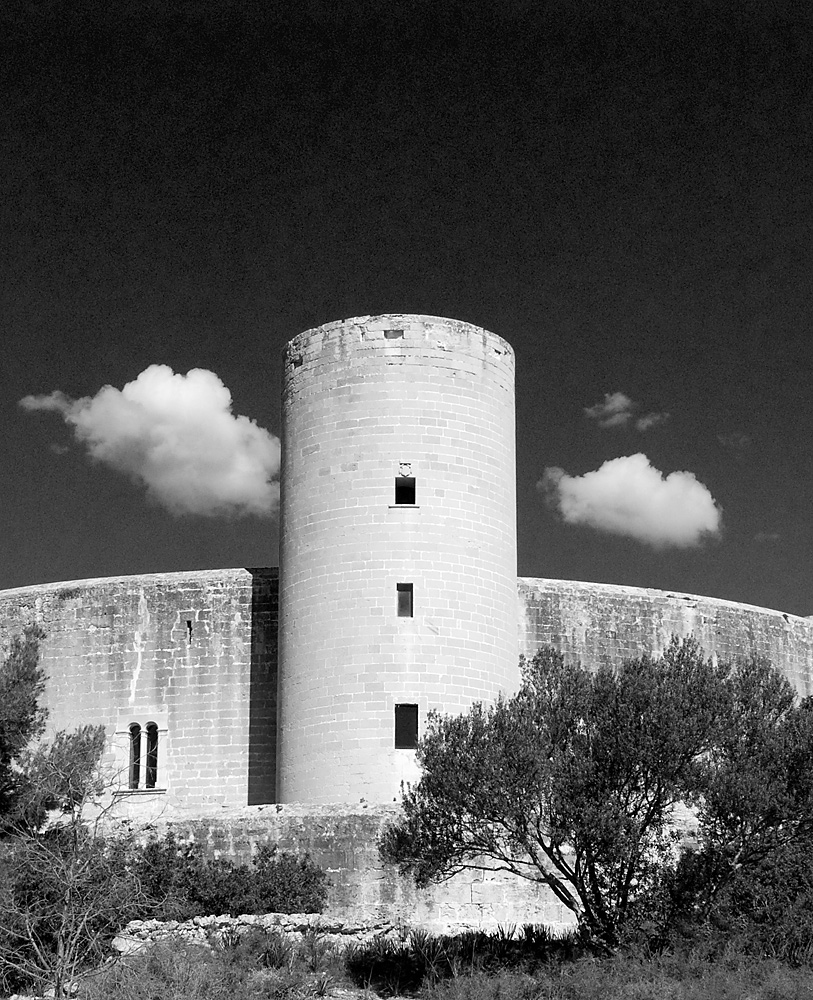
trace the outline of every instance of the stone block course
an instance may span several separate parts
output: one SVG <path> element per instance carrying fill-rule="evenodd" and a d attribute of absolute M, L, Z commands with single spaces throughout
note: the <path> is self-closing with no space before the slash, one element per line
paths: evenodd
<path fill-rule="evenodd" d="M 672 636 L 694 636 L 708 654 L 724 658 L 753 655 L 767 657 L 789 678 L 802 698 L 813 693 L 813 620 L 725 600 L 639 588 L 558 580 L 520 579 L 518 583 L 519 605 L 518 625 L 520 653 L 531 657 L 541 645 L 553 645 L 572 658 L 588 664 L 613 663 L 645 654 L 657 655 L 665 649 Z"/>
<path fill-rule="evenodd" d="M 494 930 L 501 924 L 545 923 L 559 928 L 573 923 L 546 887 L 497 872 L 465 872 L 442 884 L 418 889 L 411 880 L 402 878 L 393 867 L 381 864 L 376 845 L 380 829 L 399 814 L 396 806 L 354 804 L 332 806 L 279 805 L 238 810 L 226 809 L 220 814 L 189 818 L 161 819 L 154 828 L 159 835 L 171 828 L 180 842 L 197 842 L 211 856 L 227 856 L 246 863 L 261 844 L 276 844 L 280 850 L 300 855 L 306 853 L 330 875 L 326 912 L 317 918 L 320 924 L 420 926 L 438 933 L 453 933 L 472 928 Z"/>
<path fill-rule="evenodd" d="M 513 356 L 503 340 L 467 324 L 430 317 L 360 317 L 305 332 L 290 343 L 284 392 L 285 428 L 281 547 L 282 658 L 280 795 L 283 800 L 354 797 L 348 776 L 363 766 L 361 758 L 348 759 L 339 729 L 326 735 L 320 727 L 323 692 L 330 692 L 336 717 L 351 720 L 363 743 L 380 748 L 393 743 L 392 705 L 396 699 L 420 702 L 434 678 L 487 663 L 474 689 L 484 699 L 517 680 L 514 631 L 492 627 L 495 619 L 511 620 L 515 606 Z M 385 801 L 398 792 L 393 748 L 383 759 L 371 759 L 365 794 Z M 393 508 L 394 477 L 405 461 L 416 478 L 418 508 Z M 431 700 L 463 709 L 471 700 L 471 683 L 444 683 Z M 395 583 L 412 582 L 415 587 L 414 618 L 396 618 Z M 382 334 L 388 322 L 405 331 L 395 353 Z M 364 694 L 388 694 L 388 706 L 376 698 L 373 709 Z M 314 464 L 304 452 L 318 442 L 320 459 Z M 449 600 L 465 588 L 465 600 Z"/>
<path fill-rule="evenodd" d="M 205 814 L 298 799 L 312 803 L 393 802 L 402 782 L 418 778 L 413 752 L 394 748 L 394 705 L 418 704 L 421 728 L 430 709 L 456 713 L 518 686 L 518 651 L 530 656 L 547 643 L 591 666 L 663 651 L 672 635 L 694 635 L 710 655 L 765 655 L 784 671 L 801 695 L 813 694 L 813 620 L 760 608 L 690 595 L 571 581 L 516 579 L 513 352 L 503 339 L 469 324 L 427 316 L 357 317 L 308 331 L 291 340 L 285 357 L 281 571 L 233 569 L 64 582 L 0 593 L 0 642 L 33 621 L 46 628 L 42 659 L 49 678 L 45 699 L 51 731 L 102 722 L 110 734 L 109 765 L 126 780 L 130 721 L 159 720 L 159 783 L 155 791 L 122 789 L 118 813 L 133 822 L 195 820 Z M 337 812 L 308 817 L 288 812 L 273 828 L 289 843 L 316 838 L 342 871 L 347 870 L 336 905 L 401 906 L 453 922 L 462 907 L 510 907 L 512 890 L 469 878 L 448 886 L 449 895 L 414 896 L 367 860 L 354 869 Z M 394 505 L 394 480 L 405 462 L 416 479 L 416 507 Z M 396 615 L 396 583 L 414 584 L 413 618 Z M 354 843 L 370 850 L 373 825 L 347 813 Z M 229 851 L 248 837 L 249 813 L 233 820 Z M 404 330 L 401 339 L 385 339 L 387 329 Z M 539 913 L 554 914 L 549 900 L 539 902 Z"/>
<path fill-rule="evenodd" d="M 46 631 L 41 660 L 49 678 L 45 697 L 50 732 L 86 724 L 106 724 L 110 738 L 109 772 L 122 786 L 121 810 L 145 816 L 190 803 L 197 793 L 231 805 L 273 800 L 276 747 L 276 570 L 224 570 L 193 573 L 161 574 L 51 584 L 0 593 L 0 638 L 5 642 L 28 623 L 39 623 Z M 159 740 L 159 793 L 141 792 L 133 798 L 127 790 L 127 736 L 117 737 L 114 730 L 130 716 L 142 722 L 155 713 L 167 717 L 167 734 Z M 99 628 L 100 608 L 117 622 L 116 630 Z M 255 634 L 262 629 L 269 633 L 259 644 Z M 193 622 L 192 641 L 188 642 L 187 620 Z"/>

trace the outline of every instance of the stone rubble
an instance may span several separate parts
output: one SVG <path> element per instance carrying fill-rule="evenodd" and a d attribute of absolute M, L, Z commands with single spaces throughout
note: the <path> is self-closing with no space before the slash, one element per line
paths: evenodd
<path fill-rule="evenodd" d="M 148 945 L 169 937 L 180 937 L 191 943 L 208 946 L 212 938 L 231 931 L 241 934 L 255 927 L 277 931 L 293 943 L 301 941 L 306 935 L 317 933 L 320 940 L 336 945 L 342 950 L 352 944 L 365 943 L 375 938 L 395 938 L 404 934 L 404 926 L 386 920 L 372 923 L 361 923 L 313 913 L 288 914 L 283 913 L 206 916 L 198 916 L 185 921 L 133 920 L 112 941 L 113 949 L 124 955 L 139 951 Z"/>

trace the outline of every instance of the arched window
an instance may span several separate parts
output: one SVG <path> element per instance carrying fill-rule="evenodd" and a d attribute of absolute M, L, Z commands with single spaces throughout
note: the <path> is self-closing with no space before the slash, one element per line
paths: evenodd
<path fill-rule="evenodd" d="M 149 789 L 155 788 L 157 783 L 158 759 L 158 725 L 154 722 L 148 722 L 146 726 L 147 745 L 146 752 L 145 787 Z"/>
<path fill-rule="evenodd" d="M 137 723 L 133 723 L 129 726 L 130 742 L 129 765 L 129 789 L 138 789 L 140 780 L 141 744 L 141 726 Z"/>
<path fill-rule="evenodd" d="M 140 710 L 130 707 L 119 713 L 116 728 L 116 755 L 122 779 L 122 786 L 116 793 L 142 793 L 146 792 L 165 793 L 167 784 L 166 753 L 168 743 L 164 742 L 167 734 L 168 719 L 166 710 L 159 707 L 145 707 Z M 160 771 L 159 766 L 159 742 L 160 746 Z"/>

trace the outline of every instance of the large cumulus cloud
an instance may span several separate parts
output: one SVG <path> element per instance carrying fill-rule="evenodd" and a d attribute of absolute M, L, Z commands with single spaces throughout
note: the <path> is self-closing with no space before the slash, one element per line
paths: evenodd
<path fill-rule="evenodd" d="M 689 471 L 676 471 L 665 476 L 651 465 L 646 455 L 639 453 L 606 461 L 599 469 L 580 476 L 570 476 L 561 468 L 547 468 L 537 486 L 567 524 L 583 524 L 608 533 L 629 537 L 658 549 L 669 547 L 687 548 L 699 545 L 705 540 L 719 535 L 721 528 L 721 510 L 707 488 Z"/>
<path fill-rule="evenodd" d="M 76 439 L 92 458 L 145 485 L 150 496 L 173 513 L 212 516 L 227 514 L 270 515 L 278 503 L 279 440 L 245 416 L 233 415 L 231 393 L 214 372 L 196 368 L 183 375 L 164 365 L 151 365 L 120 390 L 107 384 L 93 396 L 74 399 L 57 390 L 47 395 L 27 396 L 19 402 L 25 410 L 56 411 L 72 429 Z"/>

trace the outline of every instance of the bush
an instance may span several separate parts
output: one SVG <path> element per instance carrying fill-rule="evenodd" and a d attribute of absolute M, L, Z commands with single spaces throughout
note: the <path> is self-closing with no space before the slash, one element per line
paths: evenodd
<path fill-rule="evenodd" d="M 343 977 L 343 968 L 333 948 L 317 933 L 294 945 L 277 931 L 255 927 L 242 934 L 212 934 L 207 946 L 191 943 L 180 937 L 169 937 L 144 950 L 106 967 L 82 982 L 79 1000 L 199 1000 L 247 1000 L 257 998 L 272 1000 L 303 1000 L 307 997 L 329 995 L 331 985 Z"/>
<path fill-rule="evenodd" d="M 456 935 L 435 936 L 420 930 L 413 930 L 405 941 L 400 942 L 380 937 L 365 945 L 358 945 L 345 951 L 345 965 L 347 973 L 356 984 L 365 988 L 372 988 L 384 996 L 398 994 L 478 975 L 498 976 L 508 972 L 528 974 L 561 962 L 572 961 L 586 952 L 587 945 L 576 933 L 554 936 L 545 926 L 525 925 L 518 935 L 515 927 L 498 928 L 495 932 L 471 931 Z"/>
<path fill-rule="evenodd" d="M 404 791 L 402 817 L 385 828 L 379 840 L 380 856 L 423 885 L 490 861 L 498 868 L 546 886 L 608 954 L 624 943 L 631 926 L 668 930 L 661 891 L 681 850 L 671 823 L 675 806 L 683 802 L 695 808 L 703 863 L 694 869 L 693 912 L 702 921 L 741 870 L 755 870 L 768 856 L 805 838 L 813 826 L 813 698 L 798 703 L 790 682 L 765 659 L 755 658 L 720 664 L 706 658 L 694 639 L 673 640 L 659 659 L 646 656 L 590 670 L 549 647 L 522 664 L 522 683 L 518 693 L 487 708 L 478 702 L 460 717 L 431 713 L 416 752 L 422 777 Z"/>
<path fill-rule="evenodd" d="M 169 938 L 134 957 L 115 964 L 101 971 L 99 975 L 86 979 L 82 985 L 80 993 L 81 1000 L 109 1000 L 114 997 L 118 1000 L 180 1000 L 230 1000 L 251 995 L 241 989 L 244 978 L 242 972 L 222 961 L 221 957 L 205 948 Z"/>
<path fill-rule="evenodd" d="M 420 956 L 407 943 L 394 941 L 383 937 L 378 937 L 368 944 L 352 946 L 345 951 L 345 967 L 353 982 L 367 989 L 371 989 L 383 996 L 399 995 L 408 991 L 413 992 L 419 988 L 424 979 L 425 965 Z"/>
<path fill-rule="evenodd" d="M 43 834 L 13 838 L 3 844 L 0 856 L 0 989 L 42 992 L 48 985 L 68 980 L 81 971 L 98 963 L 107 953 L 109 943 L 122 925 L 142 914 L 147 905 L 128 862 L 130 840 L 94 837 L 82 826 L 56 826 Z"/>
<path fill-rule="evenodd" d="M 721 891 L 707 915 L 698 915 L 695 904 L 701 886 L 707 881 L 706 870 L 713 862 L 704 852 L 687 853 L 678 865 L 671 888 L 673 910 L 670 920 L 670 939 L 661 943 L 702 945 L 710 956 L 719 955 L 734 944 L 740 951 L 751 956 L 776 959 L 792 965 L 813 965 L 813 839 L 809 834 L 805 839 L 779 848 L 763 859 L 759 865 L 738 872 Z"/>
<path fill-rule="evenodd" d="M 590 957 L 581 949 L 572 949 L 567 955 L 556 951 L 557 940 L 538 927 L 515 935 L 472 932 L 454 937 L 437 937 L 414 931 L 406 941 L 386 943 L 382 940 L 347 953 L 348 966 L 363 954 L 379 968 L 370 978 L 353 977 L 362 987 L 375 986 L 384 994 L 416 995 L 425 1000 L 676 1000 L 810 1000 L 810 976 L 806 970 L 796 970 L 774 960 L 756 959 L 731 946 L 711 958 L 696 947 L 644 958 L 621 953 L 610 959 Z M 255 1000 L 303 1000 L 307 997 L 328 995 L 332 986 L 345 981 L 339 964 L 315 974 L 309 967 L 306 946 L 289 947 L 282 965 L 266 958 L 275 933 L 253 930 L 212 950 L 173 938 L 106 968 L 82 983 L 79 1000 Z M 415 965 L 431 957 L 447 961 L 450 974 L 436 980 L 429 977 L 420 982 Z M 558 959 L 543 963 L 530 975 L 526 965 L 529 950 Z M 500 967 L 486 972 L 482 966 L 499 960 Z"/>
<path fill-rule="evenodd" d="M 182 920 L 201 915 L 282 912 L 323 912 L 327 894 L 327 875 L 306 856 L 300 858 L 262 845 L 248 866 L 224 859 L 207 859 L 198 844 L 179 844 L 171 831 L 163 839 L 150 841 L 142 850 L 136 862 L 136 873 L 146 894 L 158 904 L 157 918 Z"/>

